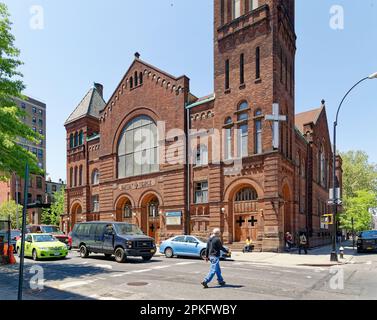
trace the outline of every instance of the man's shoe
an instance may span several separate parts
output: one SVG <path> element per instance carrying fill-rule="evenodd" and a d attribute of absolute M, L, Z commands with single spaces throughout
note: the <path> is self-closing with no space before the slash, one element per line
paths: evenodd
<path fill-rule="evenodd" d="M 208 288 L 208 286 L 207 282 L 204 281 L 201 283 L 205 290 L 206 289 Z"/>
<path fill-rule="evenodd" d="M 226 284 L 226 282 L 224 281 L 220 282 L 219 283 L 220 286 L 225 286 Z"/>

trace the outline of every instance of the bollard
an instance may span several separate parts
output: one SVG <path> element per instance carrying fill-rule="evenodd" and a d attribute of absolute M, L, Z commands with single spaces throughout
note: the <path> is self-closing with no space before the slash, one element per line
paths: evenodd
<path fill-rule="evenodd" d="M 339 250 L 340 252 L 340 258 L 343 259 L 344 259 L 344 248 L 342 247 L 341 246 Z"/>

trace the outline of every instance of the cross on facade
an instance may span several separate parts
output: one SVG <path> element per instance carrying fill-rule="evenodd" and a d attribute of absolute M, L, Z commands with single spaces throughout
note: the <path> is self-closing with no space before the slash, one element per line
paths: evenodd
<path fill-rule="evenodd" d="M 279 129 L 280 125 L 280 122 L 286 122 L 287 120 L 287 116 L 279 114 L 279 104 L 274 102 L 273 107 L 273 114 L 271 115 L 266 115 L 265 118 L 266 121 L 272 121 L 273 123 L 273 148 L 275 149 L 279 149 L 280 134 Z"/>
<path fill-rule="evenodd" d="M 245 221 L 241 216 L 240 216 L 238 220 L 236 221 L 239 225 L 239 227 L 243 227 L 242 226 Z"/>
<path fill-rule="evenodd" d="M 255 225 L 258 221 L 258 219 L 257 221 L 253 215 L 252 217 L 249 221 L 248 219 L 248 222 L 251 223 L 252 227 L 256 226 Z"/>
<path fill-rule="evenodd" d="M 153 223 L 150 227 L 150 229 L 153 233 L 155 229 L 154 224 Z"/>

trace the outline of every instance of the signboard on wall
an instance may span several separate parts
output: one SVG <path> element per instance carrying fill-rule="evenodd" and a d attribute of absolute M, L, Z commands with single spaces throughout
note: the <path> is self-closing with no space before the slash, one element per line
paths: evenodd
<path fill-rule="evenodd" d="M 180 211 L 176 212 L 166 212 L 166 225 L 169 226 L 177 226 L 182 224 L 182 212 Z"/>

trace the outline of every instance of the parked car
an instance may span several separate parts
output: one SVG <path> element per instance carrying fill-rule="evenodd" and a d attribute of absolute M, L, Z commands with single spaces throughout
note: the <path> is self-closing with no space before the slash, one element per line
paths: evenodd
<path fill-rule="evenodd" d="M 377 251 L 377 230 L 371 230 L 369 231 L 364 231 L 359 233 L 357 237 L 357 251 L 358 253 L 365 252 Z"/>
<path fill-rule="evenodd" d="M 206 251 L 208 239 L 203 238 L 194 236 L 179 235 L 166 240 L 161 243 L 159 251 L 163 254 L 168 258 L 171 258 L 175 256 L 200 257 L 205 260 L 206 255 Z M 219 257 L 223 259 L 231 257 L 231 252 L 228 253 L 221 251 L 221 256 Z M 227 247 L 224 248 L 228 249 Z"/>
<path fill-rule="evenodd" d="M 59 227 L 52 225 L 28 225 L 26 228 L 28 234 L 29 233 L 47 233 L 51 234 L 60 241 L 65 244 L 68 245 L 68 236 L 63 233 L 59 228 Z"/>
<path fill-rule="evenodd" d="M 128 256 L 137 257 L 142 257 L 144 261 L 149 261 L 156 252 L 156 247 L 154 239 L 145 235 L 139 228 L 138 226 L 128 223 L 108 222 L 87 222 L 76 224 L 72 232 L 72 248 L 79 248 L 80 256 L 85 259 L 91 253 L 103 253 L 108 258 L 115 254 L 115 260 L 119 263 L 125 262 Z"/>
<path fill-rule="evenodd" d="M 36 234 L 25 234 L 25 251 L 24 253 L 25 257 L 32 257 L 36 261 L 40 259 L 55 258 L 65 258 L 68 254 L 68 249 L 66 245 L 62 243 L 51 234 L 38 233 Z M 19 239 L 16 244 L 16 249 L 18 254 L 21 255 L 21 239 Z"/>
<path fill-rule="evenodd" d="M 16 243 L 19 238 L 20 238 L 21 232 L 22 231 L 16 230 L 11 230 L 10 235 L 10 245 L 12 245 L 14 250 L 15 253 L 16 251 Z M 0 236 L 4 237 L 3 238 L 3 240 L 6 244 L 8 241 L 8 237 L 9 233 L 7 232 L 0 232 Z"/>
<path fill-rule="evenodd" d="M 68 242 L 67 246 L 68 244 L 68 249 L 71 250 L 72 248 L 72 232 L 69 232 L 68 235 Z"/>

